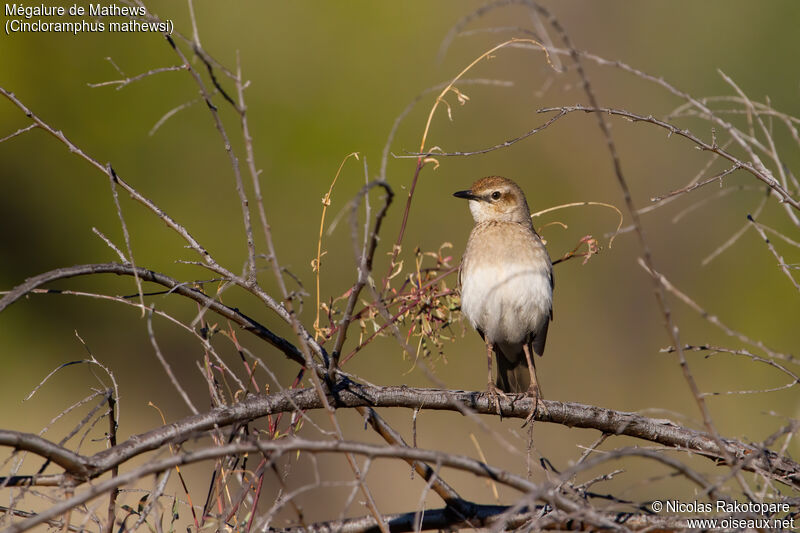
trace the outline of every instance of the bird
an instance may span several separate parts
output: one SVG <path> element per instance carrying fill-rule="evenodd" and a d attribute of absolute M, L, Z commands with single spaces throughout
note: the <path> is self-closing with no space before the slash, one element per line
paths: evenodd
<path fill-rule="evenodd" d="M 531 351 L 543 356 L 549 325 L 553 317 L 552 309 L 554 282 L 552 263 L 544 244 L 533 226 L 528 205 L 522 190 L 513 180 L 498 176 L 490 176 L 475 180 L 470 189 L 454 192 L 453 196 L 467 200 L 474 222 L 460 265 L 458 279 L 461 295 L 461 311 L 485 342 L 488 364 L 488 382 L 487 391 L 500 414 L 499 395 L 506 397 L 506 393 L 522 393 L 533 398 L 534 404 L 528 420 L 533 417 L 542 396 Z M 494 351 L 497 364 L 497 379 L 492 381 L 492 355 Z"/>

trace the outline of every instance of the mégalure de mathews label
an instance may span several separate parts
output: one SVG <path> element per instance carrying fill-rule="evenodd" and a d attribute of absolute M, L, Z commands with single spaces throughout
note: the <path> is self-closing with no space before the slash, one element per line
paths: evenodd
<path fill-rule="evenodd" d="M 57 6 L 41 4 L 37 5 L 26 5 L 19 3 L 15 4 L 5 4 L 5 15 L 9 17 L 23 17 L 29 19 L 34 17 L 73 16 L 81 16 L 85 15 L 110 17 L 115 16 L 125 17 L 146 16 L 146 8 L 141 6 L 119 6 L 115 4 L 106 5 L 98 4 L 89 4 L 88 14 L 85 7 L 75 4 L 69 8 L 62 6 Z"/>

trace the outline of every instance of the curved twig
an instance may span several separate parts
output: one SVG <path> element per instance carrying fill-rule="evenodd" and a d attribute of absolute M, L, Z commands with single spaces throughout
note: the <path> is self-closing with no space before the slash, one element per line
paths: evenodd
<path fill-rule="evenodd" d="M 109 273 L 132 276 L 136 274 L 144 281 L 152 282 L 169 288 L 171 293 L 175 293 L 189 298 L 237 324 L 244 329 L 265 340 L 285 354 L 288 358 L 304 366 L 305 360 L 296 347 L 284 338 L 279 336 L 238 310 L 230 307 L 210 297 L 198 289 L 190 287 L 187 282 L 180 282 L 166 275 L 143 268 L 119 263 L 101 263 L 80 265 L 56 269 L 30 278 L 7 293 L 0 300 L 0 312 L 19 299 L 42 285 L 57 280 L 87 275 Z"/>

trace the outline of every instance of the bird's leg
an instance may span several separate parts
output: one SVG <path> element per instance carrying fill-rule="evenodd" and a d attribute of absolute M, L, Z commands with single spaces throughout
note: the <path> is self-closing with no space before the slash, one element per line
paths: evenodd
<path fill-rule="evenodd" d="M 497 410 L 498 415 L 502 416 L 499 399 L 499 396 L 507 397 L 505 393 L 497 388 L 492 378 L 492 371 L 493 349 L 491 342 L 486 342 L 487 350 L 488 374 L 488 382 L 487 391 L 490 401 L 493 400 Z"/>
<path fill-rule="evenodd" d="M 538 383 L 534 361 L 531 355 L 529 344 L 525 343 L 523 346 L 523 350 L 525 354 L 530 375 L 530 385 L 526 395 L 533 398 L 533 407 L 530 413 L 526 419 L 523 427 L 531 421 L 535 415 L 538 409 L 539 400 L 542 399 L 541 392 Z"/>

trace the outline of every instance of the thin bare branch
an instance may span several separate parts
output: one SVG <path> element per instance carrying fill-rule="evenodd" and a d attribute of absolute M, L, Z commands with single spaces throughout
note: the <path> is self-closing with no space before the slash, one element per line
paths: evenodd
<path fill-rule="evenodd" d="M 752 215 L 748 214 L 747 219 L 758 233 L 765 243 L 768 249 L 776 259 L 779 267 L 789 279 L 793 286 L 800 292 L 800 284 L 795 280 L 784 259 L 777 251 L 759 222 L 754 219 Z"/>
<path fill-rule="evenodd" d="M 244 314 L 213 299 L 198 289 L 188 287 L 187 283 L 183 283 L 163 274 L 142 268 L 116 263 L 80 265 L 58 269 L 30 278 L 24 283 L 16 287 L 0 299 L 0 312 L 32 290 L 52 281 L 86 275 L 108 273 L 133 276 L 135 270 L 140 278 L 144 281 L 156 283 L 169 288 L 171 292 L 191 299 L 238 324 L 242 328 L 265 340 L 280 350 L 289 358 L 301 364 L 305 364 L 304 360 L 296 347 L 284 339 Z"/>
<path fill-rule="evenodd" d="M 645 116 L 618 109 L 599 107 L 589 107 L 581 105 L 543 108 L 538 112 L 557 112 L 559 117 L 564 112 L 570 113 L 579 111 L 588 113 L 605 114 L 623 117 L 633 122 L 646 122 L 663 128 L 672 134 L 683 137 L 693 142 L 701 149 L 715 153 L 748 172 L 771 188 L 777 195 L 780 201 L 788 204 L 800 212 L 800 201 L 792 197 L 790 193 L 769 173 L 765 173 L 763 165 L 759 166 L 752 162 L 744 162 L 717 145 L 705 142 L 686 129 L 682 129 L 667 122 L 656 118 L 651 115 Z"/>

